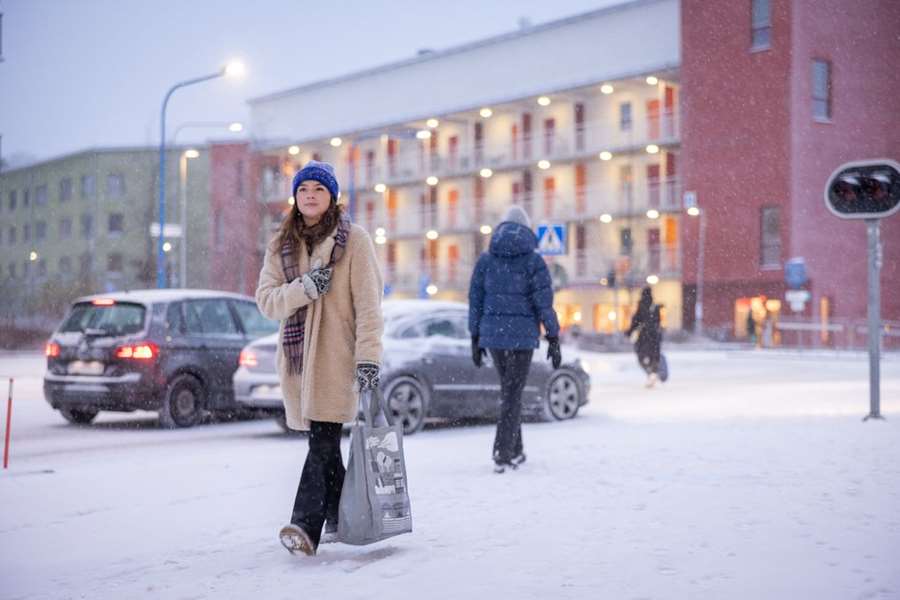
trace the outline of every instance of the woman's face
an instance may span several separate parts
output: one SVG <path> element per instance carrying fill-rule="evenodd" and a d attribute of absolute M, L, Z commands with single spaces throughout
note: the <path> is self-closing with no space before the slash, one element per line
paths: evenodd
<path fill-rule="evenodd" d="M 331 199 L 329 190 L 320 182 L 313 180 L 304 180 L 297 189 L 295 200 L 296 205 L 304 220 L 307 225 L 312 225 L 318 222 L 329 207 Z"/>

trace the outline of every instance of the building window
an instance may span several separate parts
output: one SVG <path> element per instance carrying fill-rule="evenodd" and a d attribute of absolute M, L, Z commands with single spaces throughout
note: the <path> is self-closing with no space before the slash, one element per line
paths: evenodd
<path fill-rule="evenodd" d="M 85 253 L 80 256 L 79 261 L 79 273 L 81 277 L 87 277 L 91 275 L 93 268 L 93 255 L 89 253 Z"/>
<path fill-rule="evenodd" d="M 23 207 L 28 208 L 30 203 L 30 194 L 28 189 L 27 188 L 22 191 L 23 192 L 22 197 Z"/>
<path fill-rule="evenodd" d="M 72 275 L 72 266 L 71 257 L 67 256 L 59 258 L 59 270 L 60 274 L 67 278 Z"/>
<path fill-rule="evenodd" d="M 108 220 L 108 233 L 113 234 L 122 234 L 124 231 L 124 215 L 120 213 L 114 213 L 109 215 Z"/>
<path fill-rule="evenodd" d="M 47 265 L 45 259 L 40 259 L 38 262 L 37 276 L 42 279 L 47 277 Z"/>
<path fill-rule="evenodd" d="M 125 185 L 124 176 L 120 174 L 108 174 L 106 181 L 106 196 L 112 198 L 119 198 L 125 196 Z"/>
<path fill-rule="evenodd" d="M 45 206 L 48 200 L 47 189 L 47 185 L 40 185 L 35 190 L 35 206 Z"/>
<path fill-rule="evenodd" d="M 632 127 L 632 106 L 630 102 L 624 102 L 619 105 L 619 122 L 621 131 L 630 131 Z"/>
<path fill-rule="evenodd" d="M 756 50 L 769 49 L 771 41 L 771 13 L 770 0 L 752 0 L 752 21 L 751 28 L 752 38 L 751 49 Z"/>
<path fill-rule="evenodd" d="M 43 242 L 46 238 L 46 232 L 47 228 L 46 226 L 46 222 L 42 221 L 35 222 L 35 242 Z"/>
<path fill-rule="evenodd" d="M 8 200 L 9 204 L 9 209 L 12 213 L 17 207 L 17 190 L 13 190 L 9 192 L 9 196 Z"/>
<path fill-rule="evenodd" d="M 761 229 L 760 262 L 761 267 L 766 268 L 777 268 L 781 266 L 781 242 L 780 219 L 780 207 L 761 207 Z"/>
<path fill-rule="evenodd" d="M 216 211 L 214 218 L 214 246 L 216 250 L 221 250 L 223 246 L 224 236 L 224 229 L 223 216 L 221 211 Z"/>
<path fill-rule="evenodd" d="M 27 242 L 26 243 L 31 241 L 31 225 L 27 223 L 23 226 L 23 242 Z"/>
<path fill-rule="evenodd" d="M 62 218 L 59 223 L 59 238 L 62 240 L 71 238 L 72 232 L 72 218 Z"/>
<path fill-rule="evenodd" d="M 80 218 L 80 227 L 81 235 L 82 239 L 91 239 L 93 236 L 93 220 L 92 215 L 87 214 L 83 214 Z"/>
<path fill-rule="evenodd" d="M 94 175 L 82 175 L 80 182 L 80 194 L 83 199 L 94 199 L 96 192 L 96 180 Z"/>
<path fill-rule="evenodd" d="M 107 256 L 107 270 L 110 275 L 114 275 L 121 274 L 123 267 L 123 256 L 118 253 L 114 253 Z"/>
<path fill-rule="evenodd" d="M 632 232 L 630 228 L 622 228 L 620 231 L 620 255 L 625 256 L 630 256 L 633 248 L 633 243 Z"/>
<path fill-rule="evenodd" d="M 71 178 L 63 178 L 59 184 L 59 199 L 61 203 L 67 202 L 71 199 L 72 193 L 72 182 Z"/>
<path fill-rule="evenodd" d="M 16 244 L 17 240 L 17 231 L 15 226 L 10 226 L 8 234 L 8 245 L 12 246 Z"/>
<path fill-rule="evenodd" d="M 828 61 L 817 59 L 812 60 L 812 113 L 814 119 L 826 121 L 831 119 L 831 88 L 830 65 Z"/>
<path fill-rule="evenodd" d="M 244 162 L 240 160 L 235 163 L 236 167 L 236 190 L 238 198 L 243 199 L 245 191 L 244 186 Z"/>
<path fill-rule="evenodd" d="M 14 263 L 9 263 L 8 267 L 9 273 L 9 277 L 14 280 L 17 276 L 16 269 L 16 264 Z"/>

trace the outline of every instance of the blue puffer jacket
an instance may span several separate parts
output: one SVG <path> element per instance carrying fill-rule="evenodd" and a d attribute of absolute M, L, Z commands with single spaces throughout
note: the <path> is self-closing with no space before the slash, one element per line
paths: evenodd
<path fill-rule="evenodd" d="M 537 241 L 535 234 L 528 228 L 515 222 L 502 222 L 492 236 L 489 252 L 481 255 L 476 264 L 469 289 L 469 328 L 472 336 L 479 336 L 479 347 L 493 349 L 533 349 L 539 346 L 540 326 L 542 322 L 547 336 L 559 336 L 559 323 L 553 307 L 553 290 L 549 270 L 541 257 L 535 252 Z"/>

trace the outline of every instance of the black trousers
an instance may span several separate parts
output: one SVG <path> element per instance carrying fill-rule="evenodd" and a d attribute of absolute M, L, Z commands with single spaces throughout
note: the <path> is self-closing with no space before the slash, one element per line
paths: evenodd
<path fill-rule="evenodd" d="M 494 444 L 493 454 L 495 462 L 506 463 L 523 452 L 521 425 L 522 395 L 530 369 L 533 354 L 533 350 L 503 350 L 491 349 L 490 353 L 500 378 L 501 388 L 501 404 Z"/>
<path fill-rule="evenodd" d="M 339 502 L 345 475 L 345 469 L 341 454 L 341 444 L 342 424 L 338 423 L 312 421 L 309 436 L 309 448 L 296 495 L 292 514 L 291 522 L 303 528 L 317 547 L 320 540 L 324 521 L 337 524 Z"/>

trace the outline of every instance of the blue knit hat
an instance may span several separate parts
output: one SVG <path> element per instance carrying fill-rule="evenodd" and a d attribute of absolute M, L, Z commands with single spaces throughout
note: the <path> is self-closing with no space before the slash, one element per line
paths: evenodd
<path fill-rule="evenodd" d="M 302 169 L 295 174 L 292 184 L 292 197 L 296 197 L 296 192 L 298 188 L 303 181 L 312 180 L 322 183 L 330 192 L 332 199 L 336 201 L 339 197 L 340 190 L 338 182 L 336 178 L 334 168 L 331 164 L 314 160 L 310 160 Z"/>

